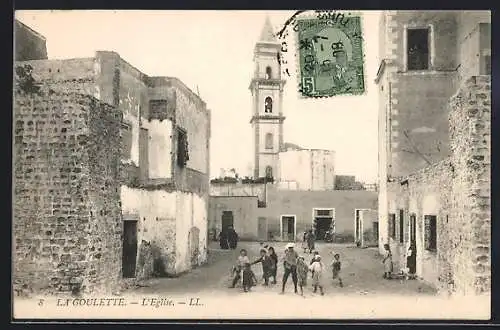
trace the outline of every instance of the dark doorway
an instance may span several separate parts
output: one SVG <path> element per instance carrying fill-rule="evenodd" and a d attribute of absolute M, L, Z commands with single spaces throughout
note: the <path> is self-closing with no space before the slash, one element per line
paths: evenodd
<path fill-rule="evenodd" d="M 230 227 L 234 227 L 234 223 L 233 212 L 231 211 L 223 211 L 222 216 L 222 230 L 226 230 Z"/>
<path fill-rule="evenodd" d="M 138 221 L 132 221 L 128 220 L 124 221 L 123 244 L 122 272 L 124 278 L 131 278 L 135 277 L 136 265 L 137 251 L 138 247 L 137 230 L 137 225 Z"/>
<path fill-rule="evenodd" d="M 295 241 L 295 216 L 282 216 L 281 220 L 282 222 L 282 239 L 285 241 Z"/>
<path fill-rule="evenodd" d="M 333 222 L 333 218 L 318 217 L 314 219 L 315 229 L 315 234 L 316 240 L 323 240 L 325 239 L 325 235 L 331 228 Z"/>

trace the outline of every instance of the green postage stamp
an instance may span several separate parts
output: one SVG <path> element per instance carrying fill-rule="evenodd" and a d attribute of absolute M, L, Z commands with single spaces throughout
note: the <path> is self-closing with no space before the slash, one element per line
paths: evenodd
<path fill-rule="evenodd" d="M 297 20 L 297 30 L 298 38 L 297 42 L 299 67 L 299 83 L 301 95 L 305 97 L 326 97 L 338 95 L 359 95 L 365 92 L 363 51 L 362 47 L 363 43 L 361 24 L 361 17 L 350 17 L 341 20 L 321 17 Z"/>

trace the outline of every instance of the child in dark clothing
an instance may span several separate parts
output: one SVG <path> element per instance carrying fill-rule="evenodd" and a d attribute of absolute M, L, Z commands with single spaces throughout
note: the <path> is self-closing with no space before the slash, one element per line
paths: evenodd
<path fill-rule="evenodd" d="M 276 281 L 277 271 L 278 257 L 273 247 L 271 245 L 268 250 L 269 250 L 269 256 L 272 262 L 270 269 L 270 277 L 274 278 L 273 279 L 272 284 L 276 284 L 278 282 Z"/>
<path fill-rule="evenodd" d="M 250 264 L 252 265 L 258 263 L 262 263 L 263 277 L 264 281 L 264 285 L 267 286 L 269 285 L 269 278 L 271 275 L 271 268 L 273 264 L 273 262 L 271 258 L 267 254 L 267 250 L 265 249 L 261 249 L 260 252 L 260 258 Z"/>
<path fill-rule="evenodd" d="M 243 270 L 243 286 L 244 292 L 247 292 L 251 290 L 251 287 L 256 285 L 257 280 L 255 275 L 251 269 L 250 263 L 246 263 Z"/>
<path fill-rule="evenodd" d="M 300 290 L 300 293 L 303 297 L 303 289 L 307 284 L 307 278 L 309 270 L 308 266 L 305 262 L 304 257 L 303 258 L 302 256 L 298 258 L 297 264 L 297 268 L 298 282 Z"/>
<path fill-rule="evenodd" d="M 341 267 L 340 256 L 337 252 L 334 256 L 334 259 L 331 265 L 332 267 L 332 276 L 333 280 L 338 279 L 340 288 L 341 287 L 343 287 L 343 283 L 340 274 Z"/>

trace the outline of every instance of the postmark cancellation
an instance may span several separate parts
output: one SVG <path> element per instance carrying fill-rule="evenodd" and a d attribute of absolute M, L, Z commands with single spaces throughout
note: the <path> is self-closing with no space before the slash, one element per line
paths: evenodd
<path fill-rule="evenodd" d="M 365 91 L 363 49 L 363 42 L 361 24 L 361 16 L 338 17 L 338 15 L 319 14 L 314 18 L 299 18 L 296 23 L 297 43 L 297 52 L 299 92 L 302 97 L 327 97 L 341 95 L 362 95 Z"/>

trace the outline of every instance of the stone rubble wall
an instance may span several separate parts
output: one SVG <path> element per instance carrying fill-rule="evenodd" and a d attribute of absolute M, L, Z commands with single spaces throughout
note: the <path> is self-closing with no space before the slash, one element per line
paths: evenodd
<path fill-rule="evenodd" d="M 487 76 L 473 76 L 466 80 L 449 102 L 450 111 L 449 116 L 451 156 L 410 175 L 407 182 L 394 182 L 389 185 L 389 194 L 396 197 L 396 209 L 406 209 L 405 222 L 411 213 L 417 214 L 417 254 L 421 267 L 417 266 L 417 272 L 426 281 L 449 293 L 470 294 L 490 293 L 491 288 L 491 193 L 490 189 L 491 159 L 491 78 Z M 428 214 L 437 215 L 437 252 L 433 254 L 425 250 L 423 243 L 423 216 Z M 404 266 L 408 239 L 408 229 L 405 229 L 405 244 L 400 244 L 398 239 L 391 241 L 397 270 Z M 400 214 L 396 214 L 396 224 Z M 398 224 L 395 230 L 399 233 Z"/>
<path fill-rule="evenodd" d="M 120 112 L 88 95 L 50 91 L 46 89 L 39 95 L 17 93 L 14 98 L 14 194 L 13 198 L 14 256 L 14 289 L 18 292 L 24 290 L 55 292 L 93 292 L 112 289 L 118 282 L 121 276 L 121 246 L 122 224 L 120 209 L 118 183 L 119 149 L 114 147 L 120 143 L 119 129 L 121 118 Z"/>

